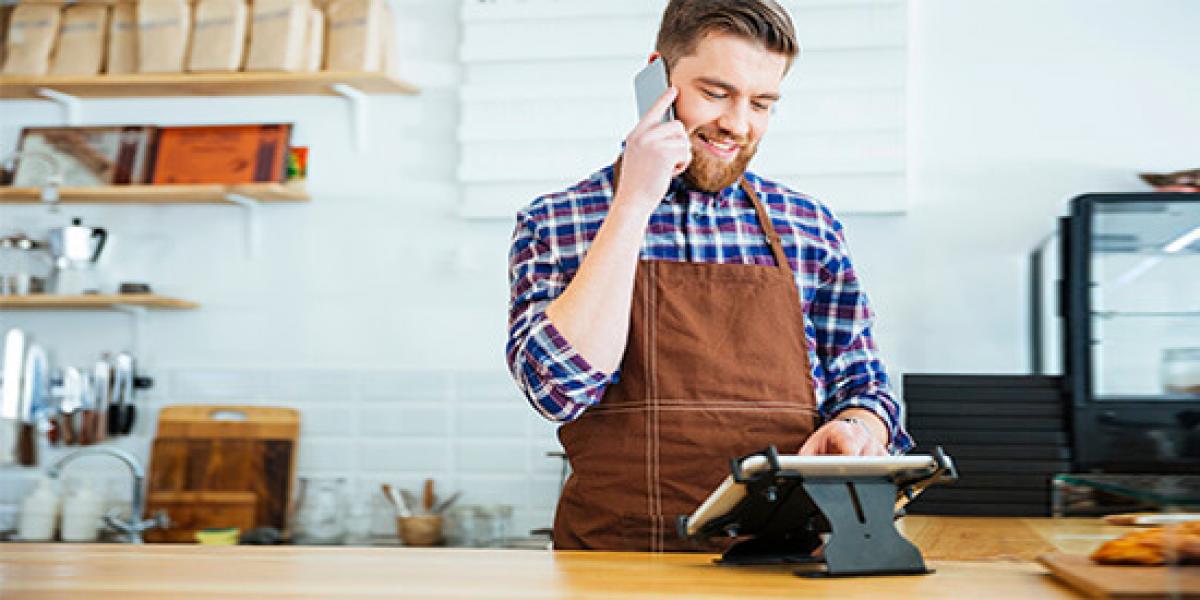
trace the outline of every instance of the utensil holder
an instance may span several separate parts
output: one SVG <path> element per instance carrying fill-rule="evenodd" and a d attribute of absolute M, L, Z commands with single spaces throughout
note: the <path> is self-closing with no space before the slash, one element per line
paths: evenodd
<path fill-rule="evenodd" d="M 439 515 L 417 515 L 409 517 L 397 517 L 397 528 L 401 541 L 407 546 L 437 546 L 443 544 L 443 517 Z"/>

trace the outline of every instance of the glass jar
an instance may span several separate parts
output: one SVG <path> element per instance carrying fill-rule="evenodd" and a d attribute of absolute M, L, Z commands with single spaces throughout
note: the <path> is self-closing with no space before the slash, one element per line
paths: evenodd
<path fill-rule="evenodd" d="M 1164 391 L 1171 394 L 1200 395 L 1200 348 L 1177 348 L 1163 350 L 1162 359 L 1161 377 Z"/>
<path fill-rule="evenodd" d="M 477 507 L 473 505 L 456 505 L 445 512 L 444 532 L 446 545 L 454 547 L 472 547 L 477 546 L 476 540 L 474 516 Z"/>
<path fill-rule="evenodd" d="M 44 244 L 19 234 L 0 238 L 0 295 L 7 296 L 27 295 L 44 291 L 46 279 L 50 275 L 51 262 L 49 256 L 44 251 Z"/>
<path fill-rule="evenodd" d="M 471 546 L 486 547 L 493 545 L 496 537 L 495 528 L 495 516 L 490 506 L 475 506 L 473 512 L 472 529 L 474 536 Z"/>
<path fill-rule="evenodd" d="M 346 535 L 346 525 L 347 503 L 345 489 L 346 479 L 341 477 L 300 477 L 293 539 L 296 544 L 326 545 L 343 543 Z"/>
<path fill-rule="evenodd" d="M 506 547 L 512 538 L 512 534 L 514 507 L 512 505 L 500 504 L 492 507 L 492 512 L 494 516 L 494 525 L 493 527 L 494 537 L 492 545 L 498 547 Z"/>

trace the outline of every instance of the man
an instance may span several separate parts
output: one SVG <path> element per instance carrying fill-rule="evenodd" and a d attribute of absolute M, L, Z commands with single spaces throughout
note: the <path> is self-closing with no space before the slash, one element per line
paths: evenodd
<path fill-rule="evenodd" d="M 782 451 L 815 454 L 880 455 L 908 450 L 912 445 L 870 333 L 871 310 L 848 257 L 841 225 L 819 202 L 745 170 L 765 132 L 782 80 L 799 50 L 790 18 L 773 0 L 672 0 L 665 10 L 652 59 L 663 56 L 673 84 L 627 136 L 621 159 L 567 190 L 539 198 L 519 213 L 510 254 L 511 302 L 507 358 L 514 377 L 533 406 L 546 418 L 563 423 L 558 432 L 574 471 L 559 500 L 554 529 L 555 548 L 659 551 L 697 549 L 676 538 L 674 517 L 691 513 L 728 472 L 728 459 L 774 445 Z M 671 103 L 679 120 L 661 123 Z"/>

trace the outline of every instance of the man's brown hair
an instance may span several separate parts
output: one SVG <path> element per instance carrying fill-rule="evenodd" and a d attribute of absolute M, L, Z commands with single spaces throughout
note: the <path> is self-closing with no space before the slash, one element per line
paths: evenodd
<path fill-rule="evenodd" d="M 669 68 L 673 68 L 679 59 L 694 53 L 697 45 L 705 35 L 715 32 L 725 33 L 759 43 L 769 51 L 787 56 L 789 67 L 800 51 L 792 22 L 786 11 L 774 0 L 670 0 L 663 14 L 656 42 L 656 49 L 664 58 Z"/>

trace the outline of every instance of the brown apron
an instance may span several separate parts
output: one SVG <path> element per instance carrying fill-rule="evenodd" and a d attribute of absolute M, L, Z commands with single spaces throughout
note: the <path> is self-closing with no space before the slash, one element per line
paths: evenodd
<path fill-rule="evenodd" d="M 797 452 L 814 428 L 816 405 L 805 340 L 803 311 L 792 271 L 779 238 L 758 196 L 743 176 L 741 186 L 751 200 L 777 265 L 773 266 L 639 260 L 635 275 L 630 331 L 618 381 L 606 389 L 601 402 L 558 430 L 573 471 L 562 491 L 555 518 L 553 537 L 555 549 L 654 551 L 715 551 L 719 546 L 703 546 L 678 539 L 675 523 L 677 515 L 690 514 L 729 473 L 729 459 L 774 445 L 783 453 Z"/>

